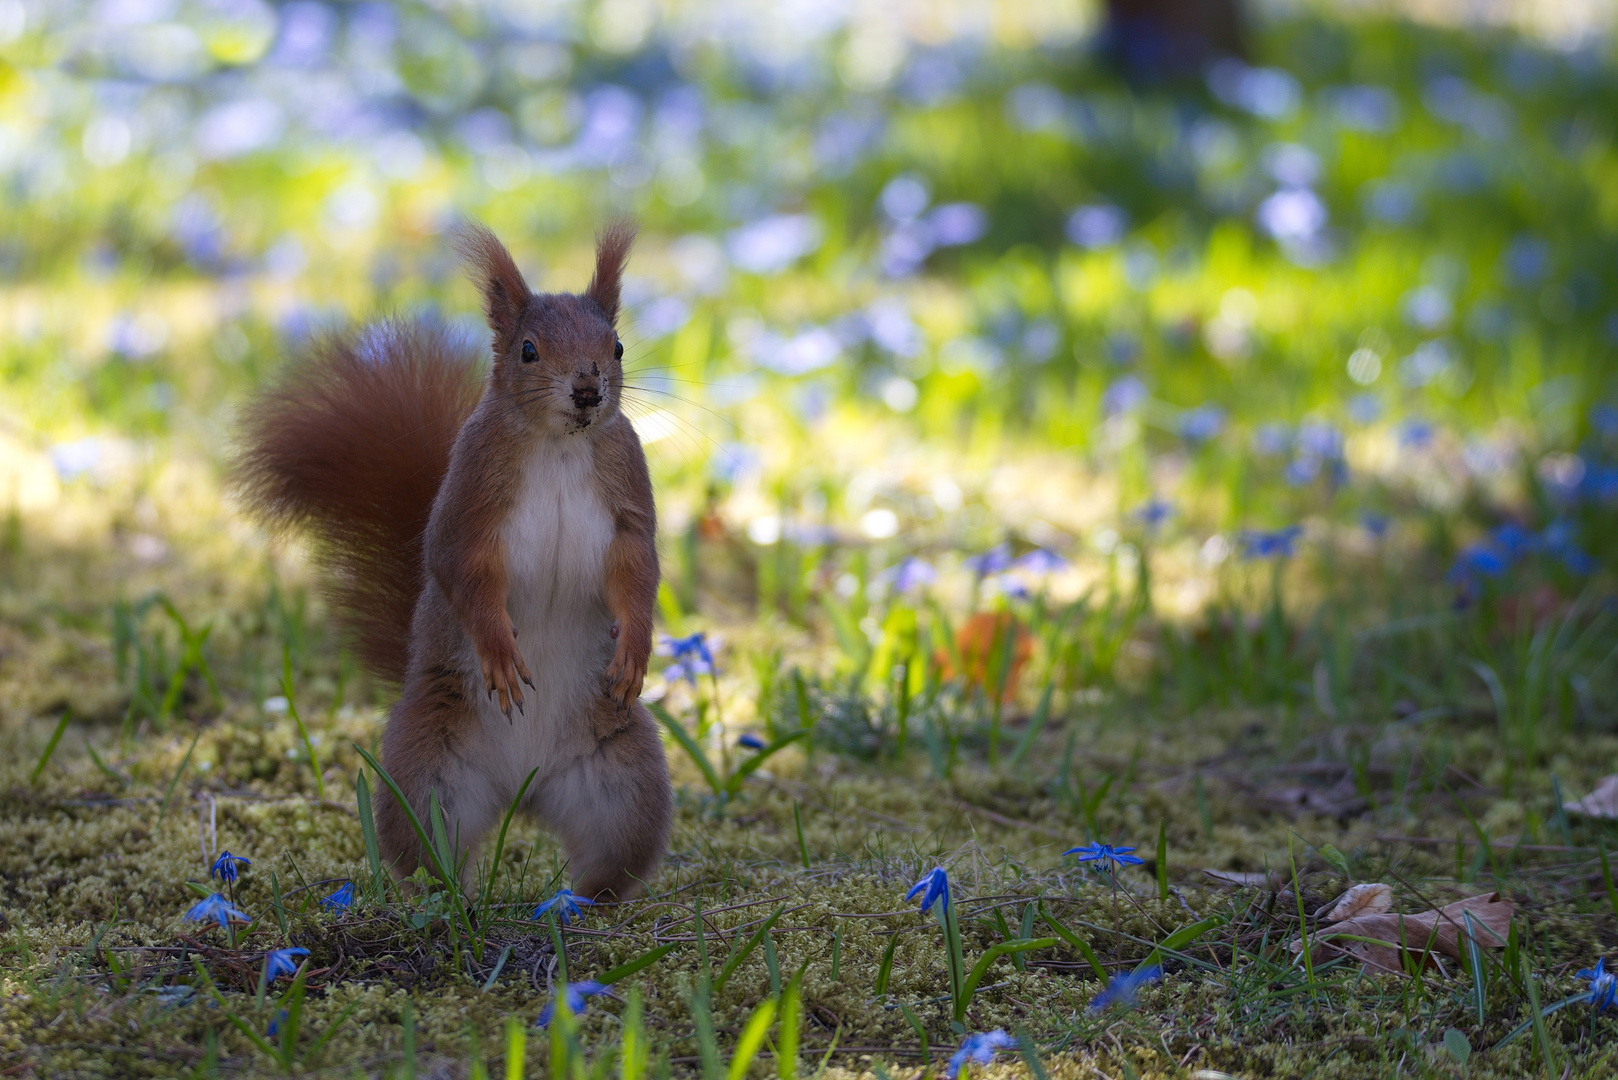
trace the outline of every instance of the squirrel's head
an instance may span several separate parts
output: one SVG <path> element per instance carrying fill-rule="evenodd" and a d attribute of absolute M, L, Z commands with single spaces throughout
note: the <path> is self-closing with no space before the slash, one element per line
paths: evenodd
<path fill-rule="evenodd" d="M 493 337 L 492 388 L 538 426 L 557 433 L 578 433 L 617 414 L 621 397 L 623 347 L 616 330 L 623 268 L 635 236 L 635 225 L 627 219 L 610 224 L 597 238 L 595 270 L 583 294 L 538 294 L 532 293 L 504 245 L 487 229 L 478 225 L 464 226 L 457 235 L 457 246 L 483 296 L 485 312 Z"/>

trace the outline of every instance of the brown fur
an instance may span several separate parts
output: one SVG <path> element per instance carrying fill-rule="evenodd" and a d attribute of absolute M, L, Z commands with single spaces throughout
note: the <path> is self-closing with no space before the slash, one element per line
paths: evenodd
<path fill-rule="evenodd" d="M 627 897 L 651 874 L 665 846 L 672 806 L 658 727 L 637 700 L 649 658 L 658 574 L 653 493 L 640 441 L 619 409 L 622 380 L 614 325 L 633 226 L 618 222 L 599 237 L 596 270 L 585 295 L 534 295 L 494 235 L 473 226 L 457 242 L 482 293 L 495 348 L 493 364 L 476 407 L 455 414 L 457 430 L 424 500 L 414 506 L 416 569 L 408 659 L 393 655 L 405 682 L 383 738 L 383 763 L 422 821 L 435 792 L 454 841 L 470 849 L 514 796 L 529 766 L 537 771 L 524 806 L 563 839 L 581 893 Z M 401 806 L 387 796 L 377 800 L 382 852 L 399 876 L 409 876 L 424 854 Z M 312 525 L 357 573 L 382 561 L 375 547 L 341 548 L 348 534 L 333 530 L 325 518 L 305 515 L 295 521 Z M 300 382 L 255 429 L 287 440 L 323 432 L 281 434 L 280 425 L 310 401 Z M 285 488 L 302 498 L 305 479 L 265 458 L 260 486 Z M 538 683 L 525 660 L 514 612 L 540 637 L 528 655 L 551 665 Z M 337 517 L 363 488 L 358 480 L 325 503 Z M 368 412 L 342 382 L 333 392 L 356 418 Z M 383 474 L 400 468 L 395 459 L 376 453 L 365 459 Z M 568 499 L 591 510 L 577 520 L 561 516 Z M 597 580 L 589 567 L 598 543 L 605 544 Z M 555 555 L 524 537 L 554 537 Z M 538 695 L 530 713 L 520 683 Z M 528 592 L 549 573 L 546 594 Z M 492 698 L 506 718 L 490 720 Z M 525 550 L 506 550 L 512 535 Z M 260 496 L 253 507 L 276 505 Z M 555 649 L 574 659 L 555 661 Z"/>
<path fill-rule="evenodd" d="M 277 530 L 304 530 L 316 537 L 315 551 L 337 619 L 353 639 L 359 659 L 368 670 L 390 682 L 401 682 L 405 674 L 411 616 L 423 584 L 422 538 L 434 496 L 448 468 L 457 431 L 478 401 L 483 364 L 477 346 L 460 340 L 443 324 L 382 321 L 364 334 L 350 333 L 316 339 L 291 363 L 280 380 L 245 409 L 229 481 L 248 511 Z"/>

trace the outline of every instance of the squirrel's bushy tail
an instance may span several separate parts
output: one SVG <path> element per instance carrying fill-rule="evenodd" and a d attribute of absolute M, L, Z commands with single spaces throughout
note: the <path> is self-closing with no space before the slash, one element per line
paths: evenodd
<path fill-rule="evenodd" d="M 440 323 L 424 320 L 387 320 L 358 331 L 316 339 L 296 357 L 281 378 L 250 401 L 241 418 L 240 440 L 231 470 L 231 485 L 250 514 L 275 530 L 295 529 L 309 534 L 339 623 L 351 635 L 359 660 L 368 671 L 393 682 L 404 681 L 412 613 L 425 580 L 422 540 L 434 499 L 447 470 L 456 433 L 479 400 L 483 378 L 482 345 Z"/>

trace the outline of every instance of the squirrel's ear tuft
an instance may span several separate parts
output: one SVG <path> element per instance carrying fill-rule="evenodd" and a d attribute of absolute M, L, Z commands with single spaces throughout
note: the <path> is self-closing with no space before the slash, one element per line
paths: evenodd
<path fill-rule="evenodd" d="M 469 223 L 459 227 L 455 233 L 455 247 L 483 295 L 485 315 L 499 347 L 510 343 L 515 337 L 522 312 L 531 296 L 529 288 L 508 251 L 489 229 L 479 224 Z"/>
<path fill-rule="evenodd" d="M 597 237 L 596 263 L 593 275 L 585 294 L 598 305 L 609 321 L 615 325 L 619 311 L 622 273 L 638 229 L 633 219 L 621 218 L 610 223 Z"/>

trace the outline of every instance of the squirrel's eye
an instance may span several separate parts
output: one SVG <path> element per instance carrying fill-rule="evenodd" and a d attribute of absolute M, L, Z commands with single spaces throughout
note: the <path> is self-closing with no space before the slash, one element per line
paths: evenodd
<path fill-rule="evenodd" d="M 525 341 L 522 347 L 521 354 L 523 362 L 528 363 L 537 360 L 537 351 L 533 343 L 529 341 Z"/>
<path fill-rule="evenodd" d="M 615 342 L 615 359 L 622 359 L 624 349 L 621 340 Z"/>

